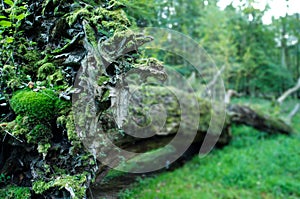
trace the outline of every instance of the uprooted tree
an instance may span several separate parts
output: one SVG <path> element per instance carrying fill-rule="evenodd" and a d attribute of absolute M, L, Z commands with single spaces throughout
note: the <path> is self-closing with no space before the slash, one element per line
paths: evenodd
<path fill-rule="evenodd" d="M 0 87 L 1 120 L 0 129 L 1 135 L 0 172 L 6 176 L 10 176 L 10 182 L 19 186 L 32 187 L 32 193 L 38 197 L 60 197 L 85 198 L 87 189 L 101 173 L 106 172 L 106 167 L 95 158 L 95 154 L 85 150 L 80 137 L 84 137 L 90 128 L 90 123 L 85 123 L 89 117 L 89 113 L 94 113 L 97 117 L 97 122 L 101 123 L 102 132 L 114 141 L 116 145 L 124 149 L 137 151 L 150 150 L 162 146 L 172 140 L 179 127 L 180 119 L 180 107 L 175 96 L 170 93 L 167 88 L 155 86 L 146 86 L 142 93 L 145 97 L 136 98 L 137 106 L 132 108 L 132 112 L 136 114 L 133 118 L 137 124 L 148 123 L 150 119 L 142 111 L 143 104 L 155 104 L 158 100 L 166 107 L 168 117 L 160 133 L 154 133 L 151 138 L 140 139 L 124 134 L 120 129 L 126 116 L 126 110 L 131 108 L 124 102 L 129 91 L 123 88 L 118 87 L 118 82 L 122 81 L 122 75 L 131 71 L 136 74 L 142 74 L 138 78 L 147 78 L 152 76 L 161 80 L 167 78 L 163 70 L 163 65 L 156 59 L 143 57 L 138 48 L 154 39 L 128 30 L 131 24 L 122 8 L 128 6 L 125 0 L 123 4 L 118 1 L 54 1 L 27 1 L 4 1 L 5 7 L 1 12 L 1 42 L 3 46 L 1 50 Z M 218 145 L 227 145 L 231 138 L 230 127 L 232 123 L 248 125 L 269 133 L 279 133 L 288 134 L 292 133 L 292 128 L 280 120 L 243 106 L 227 105 L 227 115 L 221 136 L 217 141 Z M 193 114 L 200 115 L 199 126 L 193 143 L 200 146 L 205 136 L 212 115 L 211 102 L 196 96 L 196 101 L 199 107 L 199 113 L 194 111 L 194 104 L 189 100 L 193 94 L 182 91 L 176 91 L 181 98 L 187 99 L 186 106 Z M 93 93 L 93 99 L 81 94 L 81 101 L 92 106 L 96 110 L 81 110 L 82 106 L 75 106 L 77 111 L 84 113 L 84 118 L 80 119 L 72 107 L 72 96 L 80 95 L 78 87 L 89 93 Z M 80 73 L 79 82 L 77 89 L 73 88 L 77 73 Z M 101 150 L 101 143 L 96 143 L 97 139 L 93 142 Z M 110 46 L 110 41 L 121 41 L 116 44 Z M 140 144 L 144 147 L 134 147 Z M 117 115 L 116 120 L 112 115 Z"/>

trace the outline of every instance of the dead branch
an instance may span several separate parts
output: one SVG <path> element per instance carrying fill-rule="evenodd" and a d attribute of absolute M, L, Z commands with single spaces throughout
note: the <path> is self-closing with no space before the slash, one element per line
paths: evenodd
<path fill-rule="evenodd" d="M 230 89 L 229 89 L 226 94 L 225 97 L 225 104 L 230 104 L 231 98 L 231 97 L 236 96 L 236 97 L 240 97 L 243 95 L 234 90 Z"/>
<path fill-rule="evenodd" d="M 295 106 L 288 116 L 287 119 L 288 124 L 291 124 L 293 117 L 297 114 L 300 109 L 300 103 L 296 104 Z"/>
<path fill-rule="evenodd" d="M 293 87 L 284 92 L 277 100 L 277 102 L 281 105 L 284 100 L 290 95 L 295 92 L 299 89 L 300 89 L 300 79 L 299 77 L 297 84 Z"/>
<path fill-rule="evenodd" d="M 227 66 L 223 65 L 220 70 L 216 73 L 212 80 L 207 84 L 205 91 L 203 94 L 203 96 L 207 96 L 207 95 L 209 96 L 211 91 L 216 83 L 218 79 L 221 75 L 225 69 L 226 67 Z"/>

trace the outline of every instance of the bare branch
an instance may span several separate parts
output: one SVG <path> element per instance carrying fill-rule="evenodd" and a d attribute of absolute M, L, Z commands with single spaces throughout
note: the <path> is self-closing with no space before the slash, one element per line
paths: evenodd
<path fill-rule="evenodd" d="M 214 76 L 212 80 L 207 84 L 205 91 L 203 94 L 203 96 L 205 96 L 210 95 L 211 91 L 216 83 L 218 79 L 221 75 L 225 69 L 226 67 L 224 64 L 219 71 L 218 69 L 218 71 Z"/>
<path fill-rule="evenodd" d="M 300 103 L 296 104 L 295 106 L 288 116 L 287 119 L 288 124 L 291 124 L 293 117 L 297 114 L 300 109 Z"/>
<path fill-rule="evenodd" d="M 284 100 L 290 95 L 300 89 L 300 79 L 299 77 L 297 84 L 293 87 L 284 92 L 277 100 L 277 102 L 281 105 Z"/>
<path fill-rule="evenodd" d="M 231 100 L 231 97 L 235 96 L 239 97 L 243 95 L 234 90 L 230 89 L 229 89 L 226 94 L 225 97 L 225 104 L 229 104 Z"/>

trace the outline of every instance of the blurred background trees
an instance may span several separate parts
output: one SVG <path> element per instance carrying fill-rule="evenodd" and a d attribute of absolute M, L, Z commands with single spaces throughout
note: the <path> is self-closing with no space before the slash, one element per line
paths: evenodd
<path fill-rule="evenodd" d="M 300 75 L 299 53 L 300 24 L 299 13 L 291 14 L 286 13 L 286 15 L 278 18 L 273 18 L 270 24 L 264 22 L 263 17 L 270 8 L 268 4 L 262 9 L 258 9 L 256 5 L 257 1 L 253 0 L 245 1 L 237 6 L 231 3 L 223 11 L 218 5 L 219 1 L 193 0 L 188 1 L 180 0 L 165 0 L 163 1 L 153 0 L 147 4 L 156 9 L 148 9 L 147 15 L 145 15 L 144 10 L 140 14 L 134 13 L 137 18 L 137 26 L 152 26 L 173 29 L 189 36 L 198 42 L 200 46 L 204 48 L 220 69 L 224 64 L 226 68 L 222 75 L 228 89 L 233 89 L 246 95 L 267 97 L 278 96 L 287 89 L 295 84 Z M 169 55 L 162 55 L 166 65 L 169 65 L 187 76 L 191 75 L 191 67 L 186 67 L 187 63 L 183 60 Z M 148 16 L 157 20 L 145 20 L 140 16 Z"/>

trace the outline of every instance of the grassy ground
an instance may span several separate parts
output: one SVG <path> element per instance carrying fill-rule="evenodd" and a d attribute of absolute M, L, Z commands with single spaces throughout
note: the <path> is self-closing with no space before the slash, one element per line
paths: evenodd
<path fill-rule="evenodd" d="M 270 136 L 245 126 L 233 126 L 232 130 L 234 138 L 230 145 L 221 150 L 216 150 L 207 156 L 201 159 L 196 157 L 181 168 L 171 172 L 166 172 L 155 177 L 141 180 L 131 188 L 120 193 L 120 198 L 138 198 L 153 199 L 157 198 L 162 199 L 167 198 L 178 199 L 201 198 L 229 198 L 300 198 L 300 138 L 299 133 L 289 137 L 284 135 Z M 247 100 L 243 99 L 238 99 L 234 103 L 248 103 L 256 107 L 276 114 L 285 116 L 293 106 L 293 101 L 289 101 L 285 104 L 283 112 L 279 113 L 279 110 L 274 110 L 269 102 L 264 100 L 258 99 Z M 300 115 L 299 113 L 292 123 L 295 129 L 299 131 Z"/>

